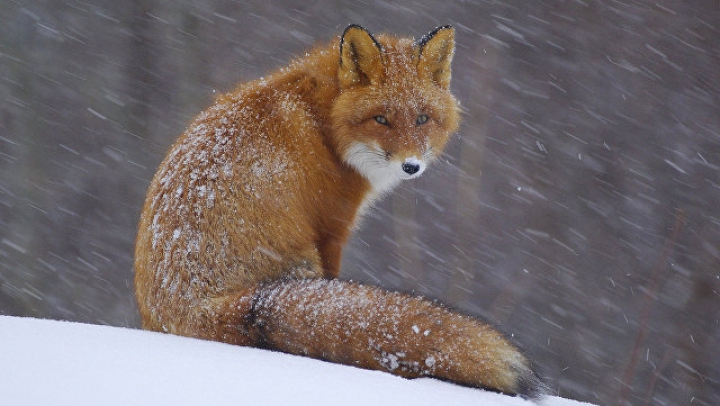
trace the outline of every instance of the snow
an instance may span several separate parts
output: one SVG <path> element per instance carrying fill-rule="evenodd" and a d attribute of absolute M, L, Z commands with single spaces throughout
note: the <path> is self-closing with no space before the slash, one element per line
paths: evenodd
<path fill-rule="evenodd" d="M 0 391 L 4 405 L 94 405 L 265 405 L 348 405 L 467 405 L 530 406 L 537 403 L 518 398 L 459 386 L 431 379 L 406 380 L 383 372 L 371 371 L 258 349 L 230 345 L 131 329 L 27 318 L 0 316 Z M 546 397 L 536 404 L 544 406 L 579 406 L 588 404 L 556 397 Z"/>

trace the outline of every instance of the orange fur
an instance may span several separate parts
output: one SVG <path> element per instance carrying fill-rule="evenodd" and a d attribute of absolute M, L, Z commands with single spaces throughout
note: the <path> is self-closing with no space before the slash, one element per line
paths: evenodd
<path fill-rule="evenodd" d="M 530 393 L 538 387 L 524 357 L 500 335 L 486 325 L 426 301 L 345 282 L 323 283 L 320 279 L 338 277 L 342 248 L 363 209 L 402 180 L 417 177 L 441 151 L 459 123 L 457 103 L 449 90 L 454 30 L 443 26 L 417 41 L 389 36 L 374 37 L 360 26 L 349 26 L 339 43 L 319 48 L 265 78 L 241 85 L 237 90 L 222 96 L 193 122 L 169 152 L 152 181 L 142 213 L 136 245 L 135 284 L 143 328 L 243 345 L 262 346 L 368 368 L 388 370 L 407 377 L 430 375 L 472 386 L 483 386 L 509 393 Z M 390 323 L 403 330 L 389 335 Z"/>

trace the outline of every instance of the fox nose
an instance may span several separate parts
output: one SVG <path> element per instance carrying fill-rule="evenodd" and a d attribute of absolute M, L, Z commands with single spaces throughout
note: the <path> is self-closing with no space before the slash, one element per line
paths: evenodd
<path fill-rule="evenodd" d="M 412 175 L 416 173 L 420 170 L 420 166 L 419 163 L 413 162 L 406 162 L 402 164 L 402 170 L 406 173 L 410 175 Z"/>
<path fill-rule="evenodd" d="M 402 165 L 402 169 L 406 174 L 410 175 L 414 175 L 423 170 L 423 162 L 414 157 L 412 157 L 405 160 Z"/>

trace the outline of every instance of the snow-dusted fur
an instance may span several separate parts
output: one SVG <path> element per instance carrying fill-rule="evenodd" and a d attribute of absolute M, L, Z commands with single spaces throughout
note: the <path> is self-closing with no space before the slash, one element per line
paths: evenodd
<path fill-rule="evenodd" d="M 404 377 L 434 376 L 467 386 L 481 386 L 509 393 L 533 396 L 539 393 L 540 382 L 528 365 L 528 360 L 497 331 L 473 318 L 454 313 L 428 300 L 371 287 L 337 280 L 304 279 L 269 283 L 257 291 L 252 308 L 253 323 L 260 337 L 260 345 L 290 353 L 371 369 L 385 370 Z M 308 335 L 308 325 L 314 326 Z"/>
<path fill-rule="evenodd" d="M 241 85 L 237 90 L 223 96 L 195 120 L 168 153 L 152 181 L 142 213 L 136 245 L 135 284 L 143 328 L 243 345 L 262 346 L 368 368 L 379 369 L 409 377 L 433 376 L 466 385 L 486 387 L 507 393 L 533 395 L 539 386 L 526 358 L 499 334 L 486 325 L 423 300 L 345 282 L 320 280 L 338 277 L 342 249 L 362 210 L 400 181 L 419 176 L 433 158 L 440 153 L 459 122 L 457 102 L 449 91 L 454 30 L 443 26 L 418 40 L 372 35 L 360 26 L 348 26 L 338 44 L 318 48 L 268 77 Z"/>

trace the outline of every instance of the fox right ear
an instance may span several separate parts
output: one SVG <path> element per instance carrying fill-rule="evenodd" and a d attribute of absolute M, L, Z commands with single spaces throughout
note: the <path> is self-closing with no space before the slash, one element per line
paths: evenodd
<path fill-rule="evenodd" d="M 421 74 L 434 82 L 441 87 L 447 89 L 449 88 L 451 75 L 450 68 L 454 50 L 454 29 L 450 26 L 441 26 L 419 39 L 415 44 L 419 54 L 419 63 L 418 67 Z"/>
<path fill-rule="evenodd" d="M 343 33 L 340 45 L 340 55 L 339 78 L 341 88 L 346 88 L 359 85 L 366 86 L 380 80 L 384 74 L 384 68 L 382 55 L 383 49 L 379 42 L 364 28 L 354 24 L 347 27 Z"/>

